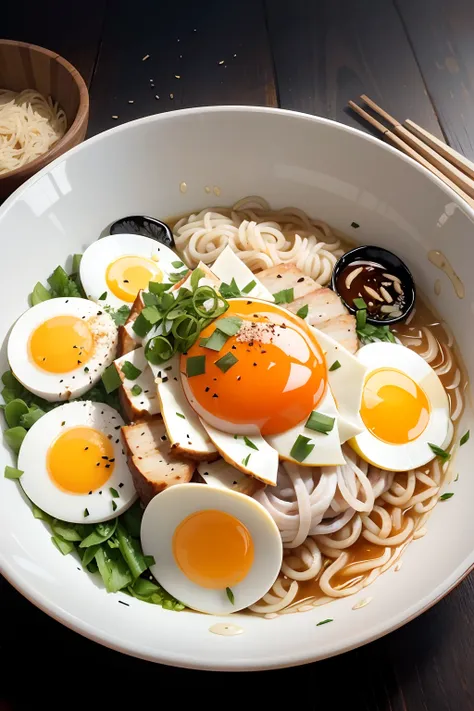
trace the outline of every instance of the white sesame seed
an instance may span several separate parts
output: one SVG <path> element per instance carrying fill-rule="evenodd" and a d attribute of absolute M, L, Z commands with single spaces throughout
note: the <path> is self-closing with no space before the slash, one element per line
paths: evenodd
<path fill-rule="evenodd" d="M 149 59 L 150 55 L 148 54 L 146 54 L 142 59 L 142 61 L 147 61 L 145 60 Z"/>
<path fill-rule="evenodd" d="M 118 115 L 112 115 L 112 116 L 111 118 L 116 120 L 117 119 L 119 118 Z"/>

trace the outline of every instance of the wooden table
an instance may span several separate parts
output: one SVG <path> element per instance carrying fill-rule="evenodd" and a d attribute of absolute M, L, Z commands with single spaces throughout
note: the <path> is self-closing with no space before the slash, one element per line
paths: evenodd
<path fill-rule="evenodd" d="M 350 125 L 359 125 L 356 117 L 346 112 L 347 101 L 365 92 L 401 120 L 408 116 L 474 160 L 474 0 L 200 0 L 108 0 L 83 0 L 77 3 L 42 0 L 21 5 L 3 3 L 0 15 L 1 35 L 42 45 L 59 52 L 77 66 L 89 84 L 91 95 L 90 135 L 147 114 L 204 104 L 249 104 L 279 106 L 329 117 Z M 135 688 L 137 703 L 160 703 L 160 686 L 175 694 L 180 706 L 201 699 L 208 707 L 227 709 L 234 701 L 255 708 L 249 689 L 256 689 L 265 707 L 285 707 L 291 699 L 307 708 L 351 709 L 365 711 L 471 711 L 474 707 L 474 578 L 473 574 L 437 606 L 395 633 L 351 653 L 310 666 L 243 677 L 170 669 L 123 656 L 80 637 L 38 611 L 7 584 L 2 582 L 0 639 L 6 656 L 0 670 L 0 709 L 30 709 L 29 693 L 53 709 L 59 696 L 44 693 L 62 677 L 72 696 L 88 706 L 96 697 L 90 691 L 96 677 L 110 698 L 124 687 Z M 42 678 L 41 688 L 35 684 L 36 673 Z"/>

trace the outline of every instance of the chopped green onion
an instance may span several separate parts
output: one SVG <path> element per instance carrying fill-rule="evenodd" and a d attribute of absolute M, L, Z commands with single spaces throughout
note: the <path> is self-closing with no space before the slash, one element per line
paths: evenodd
<path fill-rule="evenodd" d="M 14 399 L 5 406 L 4 413 L 7 424 L 10 427 L 15 427 L 19 425 L 22 416 L 28 413 L 29 409 L 27 404 L 23 400 L 19 399 Z"/>
<path fill-rule="evenodd" d="M 72 258 L 72 274 L 77 274 L 79 271 L 82 258 L 83 254 L 74 254 Z"/>
<path fill-rule="evenodd" d="M 331 417 L 319 412 L 313 411 L 307 421 L 305 425 L 306 428 L 311 429 L 317 432 L 327 434 L 333 430 L 335 421 L 335 417 Z"/>
<path fill-rule="evenodd" d="M 229 352 L 215 362 L 215 364 L 224 374 L 233 366 L 239 361 L 231 352 Z"/>
<path fill-rule="evenodd" d="M 106 368 L 102 376 L 102 382 L 104 386 L 108 395 L 113 392 L 120 387 L 122 381 L 118 372 L 114 364 L 113 363 Z"/>
<path fill-rule="evenodd" d="M 149 282 L 148 288 L 151 293 L 158 296 L 162 295 L 163 293 L 167 291 L 171 288 L 172 284 L 168 283 L 156 282 L 151 281 L 153 282 Z"/>
<path fill-rule="evenodd" d="M 179 317 L 175 319 L 171 329 L 171 332 L 177 341 L 185 343 L 187 347 L 190 341 L 195 342 L 200 332 L 200 325 L 197 319 L 190 314 L 182 313 Z"/>
<path fill-rule="evenodd" d="M 252 290 L 256 285 L 256 281 L 254 280 L 250 281 L 245 287 L 243 287 L 241 291 L 243 294 L 247 294 L 251 292 Z"/>
<path fill-rule="evenodd" d="M 200 316 L 207 318 L 211 317 L 212 318 L 216 317 L 224 311 L 219 306 L 219 297 L 216 291 L 211 286 L 200 286 L 202 287 L 197 287 L 193 294 L 192 301 L 195 312 Z M 213 302 L 211 307 L 204 307 L 204 303 L 210 300 Z"/>
<path fill-rule="evenodd" d="M 174 268 L 179 269 L 185 266 L 183 262 L 179 261 L 175 261 L 171 263 Z"/>
<path fill-rule="evenodd" d="M 133 324 L 132 329 L 139 337 L 144 338 L 150 331 L 153 327 L 153 325 L 143 314 L 144 308 L 143 311 L 138 315 Z M 145 308 L 151 308 L 150 306 Z"/>
<path fill-rule="evenodd" d="M 140 316 L 142 316 L 150 324 L 154 325 L 160 320 L 162 316 L 160 312 L 156 306 L 147 306 L 140 312 Z"/>
<path fill-rule="evenodd" d="M 145 358 L 154 365 L 160 365 L 170 359 L 173 355 L 175 351 L 174 347 L 166 337 L 162 336 L 156 336 L 148 341 L 145 347 Z"/>
<path fill-rule="evenodd" d="M 434 444 L 430 443 L 428 443 L 428 444 L 432 451 L 443 463 L 447 461 L 451 458 L 451 454 L 445 450 Z"/>
<path fill-rule="evenodd" d="M 205 372 L 205 356 L 192 356 L 187 359 L 186 366 L 186 374 L 188 378 L 204 374 Z"/>
<path fill-rule="evenodd" d="M 450 499 L 453 495 L 454 497 L 454 493 L 450 492 L 445 492 L 447 493 L 442 494 L 439 498 L 440 501 L 444 501 Z"/>
<path fill-rule="evenodd" d="M 78 542 L 82 540 L 82 537 L 77 529 L 76 524 L 73 524 L 54 519 L 50 523 L 51 531 L 57 536 L 58 536 L 64 540 L 72 542 Z"/>
<path fill-rule="evenodd" d="M 275 300 L 275 304 L 291 303 L 294 299 L 294 291 L 293 287 L 288 289 L 285 289 L 273 294 Z"/>
<path fill-rule="evenodd" d="M 89 516 L 89 512 L 87 508 L 85 508 L 83 514 L 83 515 L 85 518 Z"/>
<path fill-rule="evenodd" d="M 311 439 L 299 434 L 290 452 L 290 456 L 294 459 L 299 462 L 303 462 L 307 458 L 314 448 L 315 444 L 310 444 Z"/>
<path fill-rule="evenodd" d="M 336 370 L 340 368 L 341 366 L 340 362 L 337 360 L 330 366 L 329 371 L 331 372 Z"/>
<path fill-rule="evenodd" d="M 247 466 L 251 456 L 251 454 L 248 454 L 242 461 L 242 465 L 245 466 Z"/>
<path fill-rule="evenodd" d="M 99 301 L 102 301 L 107 299 L 107 291 L 104 291 L 98 298 Z"/>
<path fill-rule="evenodd" d="M 469 430 L 461 437 L 460 442 L 460 446 L 464 445 L 469 439 L 470 437 L 470 432 Z"/>
<path fill-rule="evenodd" d="M 97 524 L 91 533 L 84 538 L 79 545 L 79 548 L 89 548 L 104 543 L 114 535 L 117 525 L 117 519 L 112 519 L 112 520 Z"/>
<path fill-rule="evenodd" d="M 4 430 L 4 437 L 6 442 L 10 448 L 15 454 L 19 453 L 23 440 L 27 433 L 26 428 L 19 426 Z"/>
<path fill-rule="evenodd" d="M 235 603 L 234 593 L 230 587 L 226 587 L 226 593 L 227 597 L 232 605 L 236 604 Z"/>
<path fill-rule="evenodd" d="M 309 310 L 309 306 L 310 305 L 306 304 L 298 310 L 296 314 L 296 315 L 302 319 L 304 319 L 307 317 Z"/>
<path fill-rule="evenodd" d="M 228 337 L 220 330 L 216 329 L 211 335 L 210 337 L 201 340 L 200 345 L 203 347 L 216 351 L 220 351 L 227 341 Z"/>
<path fill-rule="evenodd" d="M 317 623 L 316 622 L 316 626 L 320 626 L 334 621 L 334 619 L 332 618 L 327 618 L 323 620 Z"/>
<path fill-rule="evenodd" d="M 220 319 L 216 323 L 216 328 L 223 333 L 228 336 L 233 336 L 237 334 L 242 324 L 242 319 L 237 316 L 231 316 Z"/>
<path fill-rule="evenodd" d="M 159 302 L 158 297 L 154 294 L 150 292 L 143 292 L 142 294 L 142 298 L 145 305 L 146 306 L 157 306 Z"/>
<path fill-rule="evenodd" d="M 356 309 L 367 309 L 367 305 L 364 299 L 360 297 L 358 297 L 353 299 L 353 304 Z"/>
<path fill-rule="evenodd" d="M 53 543 L 63 555 L 67 555 L 74 550 L 74 543 L 65 540 L 58 536 L 52 536 L 51 539 Z"/>
<path fill-rule="evenodd" d="M 186 267 L 185 269 L 179 272 L 175 272 L 170 274 L 169 277 L 169 281 L 173 284 L 175 284 L 182 280 L 183 278 L 187 276 L 189 270 Z"/>
<path fill-rule="evenodd" d="M 110 493 L 113 498 L 119 498 L 120 495 L 119 494 L 115 488 L 111 487 L 110 486 L 109 491 Z"/>
<path fill-rule="evenodd" d="M 129 380 L 135 380 L 143 372 L 135 366 L 129 361 L 125 361 L 121 366 L 121 370 L 125 377 Z"/>
<path fill-rule="evenodd" d="M 117 508 L 117 505 L 115 501 L 113 499 L 112 502 L 112 509 L 114 512 Z"/>
<path fill-rule="evenodd" d="M 221 283 L 219 290 L 221 294 L 225 299 L 232 298 L 237 298 L 242 295 L 234 278 L 233 277 L 230 283 L 231 284 Z"/>
<path fill-rule="evenodd" d="M 131 389 L 131 391 L 130 391 L 133 396 L 139 396 L 142 392 L 142 388 L 137 384 L 135 384 Z"/>
<path fill-rule="evenodd" d="M 5 468 L 4 473 L 4 477 L 8 479 L 19 479 L 22 475 L 24 472 L 16 468 L 6 465 Z"/>
<path fill-rule="evenodd" d="M 356 312 L 356 328 L 358 331 L 362 331 L 366 326 L 367 311 L 365 309 L 361 309 Z"/>
<path fill-rule="evenodd" d="M 193 291 L 198 288 L 199 282 L 205 275 L 205 273 L 202 269 L 198 268 L 195 268 L 197 269 L 194 269 L 191 275 L 190 282 L 191 290 Z"/>
<path fill-rule="evenodd" d="M 186 419 L 184 415 L 182 413 L 176 412 L 175 414 L 179 417 L 183 419 Z"/>
<path fill-rule="evenodd" d="M 44 301 L 48 300 L 52 298 L 50 291 L 39 282 L 37 282 L 30 296 L 30 303 L 32 307 Z"/>
<path fill-rule="evenodd" d="M 247 446 L 257 451 L 258 451 L 258 448 L 248 437 L 244 436 L 243 438 L 246 445 Z"/>

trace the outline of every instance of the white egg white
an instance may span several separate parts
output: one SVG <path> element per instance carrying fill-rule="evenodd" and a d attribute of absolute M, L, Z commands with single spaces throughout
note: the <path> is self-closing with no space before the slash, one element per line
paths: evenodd
<path fill-rule="evenodd" d="M 152 555 L 156 562 L 151 568 L 152 574 L 165 589 L 190 608 L 211 614 L 228 614 L 245 608 L 255 603 L 271 588 L 279 573 L 282 560 L 282 546 L 280 534 L 274 521 L 268 513 L 257 501 L 243 494 L 200 484 L 184 484 L 179 486 L 171 487 L 154 497 L 146 509 L 142 520 L 141 541 L 145 555 Z M 225 590 L 215 590 L 202 587 L 191 581 L 178 566 L 173 553 L 173 537 L 176 529 L 182 521 L 195 512 L 204 510 L 219 510 L 237 518 L 249 531 L 254 547 L 254 560 L 248 575 L 239 583 L 233 586 L 234 604 L 229 600 Z"/>
<path fill-rule="evenodd" d="M 49 401 L 64 401 L 79 397 L 89 390 L 101 377 L 104 371 L 114 360 L 117 343 L 117 328 L 111 317 L 96 304 L 88 300 L 74 297 L 52 299 L 42 302 L 26 311 L 14 325 L 8 340 L 8 360 L 15 377 L 31 392 Z M 52 318 L 65 315 L 74 316 L 83 320 L 88 325 L 94 339 L 94 352 L 88 361 L 83 360 L 76 368 L 66 373 L 54 373 L 41 369 L 33 360 L 29 351 L 29 343 L 32 333 L 42 324 Z"/>
<path fill-rule="evenodd" d="M 33 503 L 53 517 L 73 523 L 96 523 L 114 518 L 129 508 L 137 498 L 135 489 L 122 447 L 120 429 L 125 424 L 119 413 L 106 404 L 83 401 L 62 405 L 52 410 L 39 419 L 28 432 L 22 443 L 18 459 L 18 466 L 23 472 L 20 482 L 26 494 Z M 48 471 L 47 461 L 48 451 L 55 440 L 69 428 L 87 426 L 95 429 L 110 437 L 115 460 L 111 475 L 101 489 L 88 494 L 69 493 L 56 486 Z M 113 497 L 110 488 L 115 489 L 119 496 Z M 86 509 L 89 515 L 83 516 Z M 116 505 L 115 511 L 112 502 Z"/>
<path fill-rule="evenodd" d="M 106 281 L 106 275 L 109 265 L 121 257 L 126 256 L 136 256 L 151 260 L 155 263 L 161 274 L 154 281 L 166 281 L 170 274 L 182 270 L 171 264 L 182 260 L 170 249 L 159 242 L 144 236 L 131 234 L 117 234 L 105 237 L 94 242 L 87 248 L 83 255 L 80 266 L 80 278 L 87 297 L 97 301 L 106 293 L 105 297 L 98 302 L 116 308 L 125 305 L 131 306 L 131 303 L 124 300 L 113 294 Z"/>
<path fill-rule="evenodd" d="M 354 450 L 369 463 L 389 471 L 406 471 L 423 466 L 436 457 L 428 443 L 433 444 L 444 449 L 449 445 L 453 434 L 448 397 L 438 376 L 428 363 L 415 352 L 399 344 L 380 342 L 366 345 L 358 351 L 357 357 L 367 368 L 367 378 L 373 372 L 383 368 L 394 369 L 404 373 L 420 386 L 427 398 L 430 406 L 429 421 L 424 431 L 413 441 L 402 444 L 387 443 L 381 440 L 364 427 L 362 432 L 349 441 Z"/>

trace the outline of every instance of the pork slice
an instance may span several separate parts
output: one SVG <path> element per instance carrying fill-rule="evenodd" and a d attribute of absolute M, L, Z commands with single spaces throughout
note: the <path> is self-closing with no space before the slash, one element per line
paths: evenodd
<path fill-rule="evenodd" d="M 304 273 L 293 264 L 282 264 L 264 270 L 256 274 L 259 280 L 268 290 L 272 294 L 288 289 L 293 288 L 293 293 L 294 299 L 299 299 L 311 292 L 322 287 L 312 278 L 304 275 Z"/>

